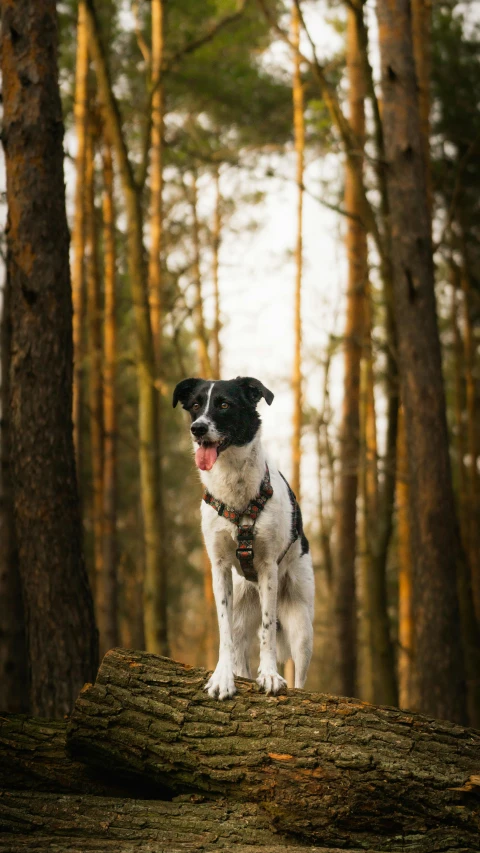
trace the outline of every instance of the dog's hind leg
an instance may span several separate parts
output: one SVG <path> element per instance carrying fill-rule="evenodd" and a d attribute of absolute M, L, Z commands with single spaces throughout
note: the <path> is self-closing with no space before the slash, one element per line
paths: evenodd
<path fill-rule="evenodd" d="M 310 559 L 307 555 L 302 557 L 299 563 L 291 569 L 292 573 L 287 575 L 284 579 L 279 600 L 278 615 L 293 660 L 295 665 L 295 687 L 300 689 L 304 686 L 312 654 L 313 644 L 313 603 L 314 589 L 313 572 Z"/>
<path fill-rule="evenodd" d="M 260 607 L 257 589 L 234 572 L 233 637 L 234 671 L 237 676 L 251 679 L 250 660 L 250 649 L 252 641 L 256 634 L 260 623 Z"/>

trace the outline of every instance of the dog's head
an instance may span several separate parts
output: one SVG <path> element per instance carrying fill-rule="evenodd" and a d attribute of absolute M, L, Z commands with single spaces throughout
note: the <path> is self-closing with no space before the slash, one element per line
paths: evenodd
<path fill-rule="evenodd" d="M 195 455 L 196 465 L 203 470 L 210 470 L 223 450 L 231 446 L 244 446 L 252 441 L 261 423 L 256 407 L 262 396 L 270 406 L 275 396 L 259 380 L 249 377 L 239 377 L 228 381 L 210 381 L 198 378 L 185 379 L 176 386 L 173 396 L 173 407 L 179 402 L 190 413 L 192 420 L 191 429 L 192 439 L 198 446 Z"/>

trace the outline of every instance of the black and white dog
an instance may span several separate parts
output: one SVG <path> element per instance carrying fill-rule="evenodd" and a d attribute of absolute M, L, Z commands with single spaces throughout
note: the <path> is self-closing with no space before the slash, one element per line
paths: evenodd
<path fill-rule="evenodd" d="M 276 694 L 287 685 L 277 670 L 277 657 L 282 662 L 292 657 L 295 664 L 295 687 L 303 687 L 312 653 L 314 584 L 313 569 L 307 540 L 303 532 L 300 509 L 291 490 L 281 474 L 267 458 L 261 442 L 261 420 L 255 408 L 263 396 L 270 406 L 274 396 L 258 379 L 240 377 L 229 381 L 208 381 L 197 378 L 185 379 L 176 386 L 173 397 L 173 406 L 180 402 L 192 417 L 191 433 L 196 450 L 195 460 L 206 490 L 201 509 L 203 534 L 212 566 L 214 592 L 219 626 L 220 646 L 218 663 L 205 688 L 211 697 L 223 699 L 235 694 L 234 675 L 250 678 L 249 656 L 251 642 L 258 629 L 260 638 L 260 659 L 257 682 L 266 692 Z M 239 525 L 252 541 L 240 547 L 253 547 L 253 570 L 248 572 L 237 556 L 239 545 Z M 247 527 L 254 524 L 250 537 Z"/>

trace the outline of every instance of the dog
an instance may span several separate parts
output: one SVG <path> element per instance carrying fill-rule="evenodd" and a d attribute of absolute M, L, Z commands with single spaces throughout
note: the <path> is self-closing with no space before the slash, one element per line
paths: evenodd
<path fill-rule="evenodd" d="M 232 380 L 209 381 L 199 378 L 186 379 L 177 384 L 173 396 L 173 408 L 180 402 L 192 419 L 190 430 L 195 452 L 195 459 L 205 491 L 201 507 L 202 531 L 212 567 L 213 587 L 218 619 L 220 642 L 218 663 L 205 688 L 212 698 L 226 699 L 236 694 L 234 675 L 250 679 L 250 649 L 255 633 L 259 632 L 260 652 L 257 683 L 268 695 L 285 691 L 286 683 L 277 670 L 277 659 L 282 663 L 292 656 L 295 666 L 295 687 L 303 688 L 312 653 L 313 632 L 314 575 L 308 542 L 303 531 L 301 512 L 294 495 L 283 476 L 267 457 L 261 441 L 261 420 L 256 407 L 263 397 L 270 406 L 275 396 L 257 378 L 239 377 Z"/>

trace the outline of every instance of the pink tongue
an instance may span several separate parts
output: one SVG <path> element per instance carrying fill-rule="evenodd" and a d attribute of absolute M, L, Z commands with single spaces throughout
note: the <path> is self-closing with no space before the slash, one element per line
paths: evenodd
<path fill-rule="evenodd" d="M 216 461 L 218 455 L 216 446 L 200 446 L 195 453 L 195 459 L 197 467 L 202 470 L 210 471 Z"/>

